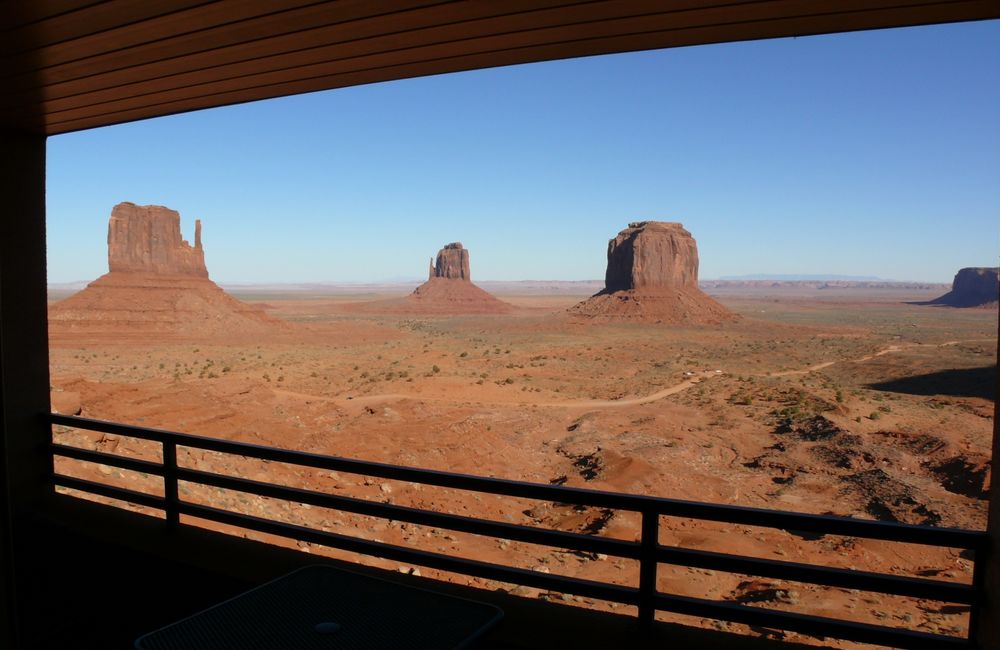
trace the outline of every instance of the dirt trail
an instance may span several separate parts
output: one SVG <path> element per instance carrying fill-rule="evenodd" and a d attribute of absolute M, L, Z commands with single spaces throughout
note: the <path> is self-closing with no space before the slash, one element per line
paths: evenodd
<path fill-rule="evenodd" d="M 838 363 L 851 362 L 858 363 L 870 360 L 877 357 L 892 353 L 898 352 L 904 349 L 928 345 L 936 347 L 957 344 L 957 340 L 940 344 L 911 344 L 904 346 L 893 345 L 872 354 L 863 356 L 852 360 L 837 360 L 820 363 L 801 370 L 793 370 L 767 374 L 761 376 L 779 377 L 790 376 L 803 375 L 829 367 Z"/>
<path fill-rule="evenodd" d="M 700 383 L 705 379 L 723 374 L 721 371 L 703 371 L 696 376 L 648 395 L 619 400 L 571 400 L 555 402 L 535 402 L 513 403 L 534 406 L 574 409 L 607 408 L 634 406 L 650 403 L 684 391 Z M 310 394 L 281 389 L 272 389 L 274 395 L 310 401 L 328 402 L 346 408 L 353 406 L 360 407 L 408 399 L 431 402 L 471 403 L 471 400 L 457 400 L 447 397 L 428 395 L 392 393 L 343 397 L 330 397 Z M 762 377 L 781 377 L 802 375 L 821 370 L 836 364 L 849 362 L 860 363 L 885 355 L 917 347 L 943 347 L 980 341 L 985 339 L 962 341 L 949 341 L 937 344 L 926 344 L 916 343 L 901 345 L 892 345 L 871 354 L 854 359 L 826 361 L 803 369 L 761 374 Z M 483 400 L 474 402 L 480 405 L 510 406 L 512 402 L 490 401 Z"/>
<path fill-rule="evenodd" d="M 509 406 L 513 404 L 520 404 L 534 406 L 569 408 L 601 408 L 639 405 L 649 403 L 686 390 L 701 382 L 703 379 L 722 374 L 718 372 L 706 371 L 699 375 L 645 396 L 616 400 L 579 400 L 552 402 L 525 402 L 475 401 L 474 403 L 483 405 Z M 343 397 L 330 397 L 305 393 L 282 389 L 272 389 L 273 395 L 313 402 L 324 402 L 343 407 L 360 406 L 370 406 L 383 403 L 408 399 L 430 402 L 470 403 L 470 400 L 457 400 L 448 397 L 428 395 L 392 393 Z"/>
<path fill-rule="evenodd" d="M 598 408 L 639 405 L 649 403 L 686 390 L 701 382 L 705 378 L 716 376 L 721 373 L 706 371 L 698 376 L 648 395 L 628 399 L 610 400 L 582 400 L 540 403 L 539 406 L 578 408 Z"/>
<path fill-rule="evenodd" d="M 956 340 L 935 344 L 914 343 L 902 345 L 891 345 L 877 352 L 851 360 L 837 360 L 820 363 L 801 370 L 792 370 L 773 373 L 766 373 L 758 376 L 782 377 L 789 376 L 803 375 L 826 368 L 839 363 L 851 362 L 858 363 L 870 360 L 884 355 L 918 347 L 944 347 L 953 346 L 962 343 L 967 343 L 989 341 L 986 339 L 969 339 L 971 340 L 961 341 Z"/>

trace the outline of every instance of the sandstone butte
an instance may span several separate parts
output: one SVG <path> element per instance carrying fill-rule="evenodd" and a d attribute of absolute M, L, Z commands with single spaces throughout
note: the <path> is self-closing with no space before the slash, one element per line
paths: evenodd
<path fill-rule="evenodd" d="M 499 299 L 472 283 L 471 279 L 469 251 L 459 242 L 446 244 L 431 261 L 428 280 L 419 286 L 409 295 L 401 299 L 375 301 L 351 306 L 349 310 L 353 311 L 434 315 L 489 314 L 509 313 L 514 307 Z"/>
<path fill-rule="evenodd" d="M 196 221 L 194 247 L 181 237 L 179 212 L 161 206 L 139 206 L 125 201 L 113 207 L 108 228 L 108 258 L 109 272 L 88 285 L 85 289 L 51 306 L 49 311 L 50 333 L 57 338 L 61 335 L 136 338 L 177 335 L 190 336 L 228 336 L 253 335 L 271 331 L 284 325 L 260 310 L 231 297 L 209 279 L 201 239 L 201 221 Z"/>
<path fill-rule="evenodd" d="M 954 278 L 951 291 L 934 300 L 929 304 L 938 304 L 956 307 L 995 307 L 1000 299 L 1000 268 L 975 267 L 961 268 Z"/>
<path fill-rule="evenodd" d="M 632 222 L 608 243 L 605 289 L 569 309 L 571 315 L 600 320 L 615 320 L 672 324 L 717 324 L 739 318 L 698 288 L 698 255 L 696 241 L 680 223 L 655 221 Z"/>

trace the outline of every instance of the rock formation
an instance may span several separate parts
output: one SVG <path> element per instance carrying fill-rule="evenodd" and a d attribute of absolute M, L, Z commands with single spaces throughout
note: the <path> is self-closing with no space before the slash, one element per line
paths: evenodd
<path fill-rule="evenodd" d="M 108 229 L 108 252 L 109 272 L 88 285 L 85 289 L 53 305 L 49 311 L 50 333 L 56 338 L 63 336 L 77 338 L 88 335 L 119 338 L 221 335 L 228 337 L 272 332 L 284 325 L 260 310 L 231 297 L 208 278 L 201 238 L 201 223 L 196 221 L 195 243 L 193 247 L 181 237 L 180 214 L 163 206 L 140 206 L 130 203 L 120 203 L 113 208 Z"/>
<path fill-rule="evenodd" d="M 471 282 L 469 251 L 463 248 L 462 244 L 458 242 L 446 244 L 438 253 L 436 261 L 432 267 L 429 279 L 442 278 L 461 280 Z"/>
<path fill-rule="evenodd" d="M 995 306 L 1000 298 L 1000 268 L 974 267 L 960 269 L 954 278 L 951 291 L 934 300 L 929 304 L 939 304 L 957 307 L 972 307 Z"/>
<path fill-rule="evenodd" d="M 654 292 L 676 289 L 697 289 L 698 255 L 695 241 L 680 223 L 649 221 L 632 223 L 609 242 L 607 255 L 608 259 L 605 281 L 605 292 L 627 291 Z"/>
<path fill-rule="evenodd" d="M 609 320 L 631 320 L 677 324 L 718 323 L 736 319 L 735 315 L 698 289 L 698 256 L 696 242 L 680 223 L 652 221 L 633 222 L 608 243 L 605 289 L 571 308 L 572 315 Z"/>
<path fill-rule="evenodd" d="M 470 261 L 469 251 L 456 242 L 445 245 L 431 261 L 428 280 L 403 299 L 377 301 L 355 305 L 349 309 L 355 311 L 393 313 L 447 314 L 485 314 L 506 313 L 513 309 L 511 305 L 496 298 L 471 282 Z"/>
<path fill-rule="evenodd" d="M 178 212 L 162 206 L 140 206 L 125 201 L 115 206 L 110 217 L 108 233 L 108 260 L 110 272 L 139 273 L 144 272 L 171 275 L 187 275 L 208 278 L 201 241 L 201 220 L 195 221 L 195 243 L 194 247 L 181 238 L 180 217 Z"/>

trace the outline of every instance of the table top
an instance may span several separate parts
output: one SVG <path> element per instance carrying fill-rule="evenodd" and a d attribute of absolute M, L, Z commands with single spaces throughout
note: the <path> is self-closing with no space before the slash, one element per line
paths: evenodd
<path fill-rule="evenodd" d="M 140 637 L 134 645 L 141 650 L 240 650 L 293 648 L 297 650 L 332 650 L 398 648 L 464 648 L 500 620 L 504 613 L 495 606 L 323 565 L 302 568 L 185 619 Z"/>

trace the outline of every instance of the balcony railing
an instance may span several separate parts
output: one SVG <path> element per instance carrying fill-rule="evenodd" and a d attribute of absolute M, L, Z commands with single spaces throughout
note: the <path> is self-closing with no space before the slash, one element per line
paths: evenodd
<path fill-rule="evenodd" d="M 162 510 L 168 526 L 177 526 L 181 514 L 320 545 L 461 574 L 637 606 L 639 624 L 650 625 L 657 610 L 829 637 L 913 649 L 976 648 L 977 607 L 981 604 L 987 541 L 986 532 L 920 526 L 696 502 L 490 478 L 334 457 L 51 413 L 47 420 L 53 424 L 158 442 L 162 445 L 161 463 L 54 443 L 50 444 L 54 455 L 163 477 L 163 497 L 57 473 L 53 474 L 54 485 Z M 490 494 L 640 513 L 642 532 L 637 542 L 500 522 L 342 496 L 181 467 L 176 460 L 178 446 L 274 462 Z M 186 501 L 179 497 L 177 482 L 181 481 L 391 520 L 639 561 L 639 584 L 633 587 L 563 576 L 437 553 L 339 534 Z M 666 546 L 658 542 L 661 515 L 826 535 L 837 535 L 975 551 L 972 585 Z M 963 638 L 664 593 L 657 590 L 657 570 L 661 563 L 924 599 L 970 606 L 968 635 Z"/>

